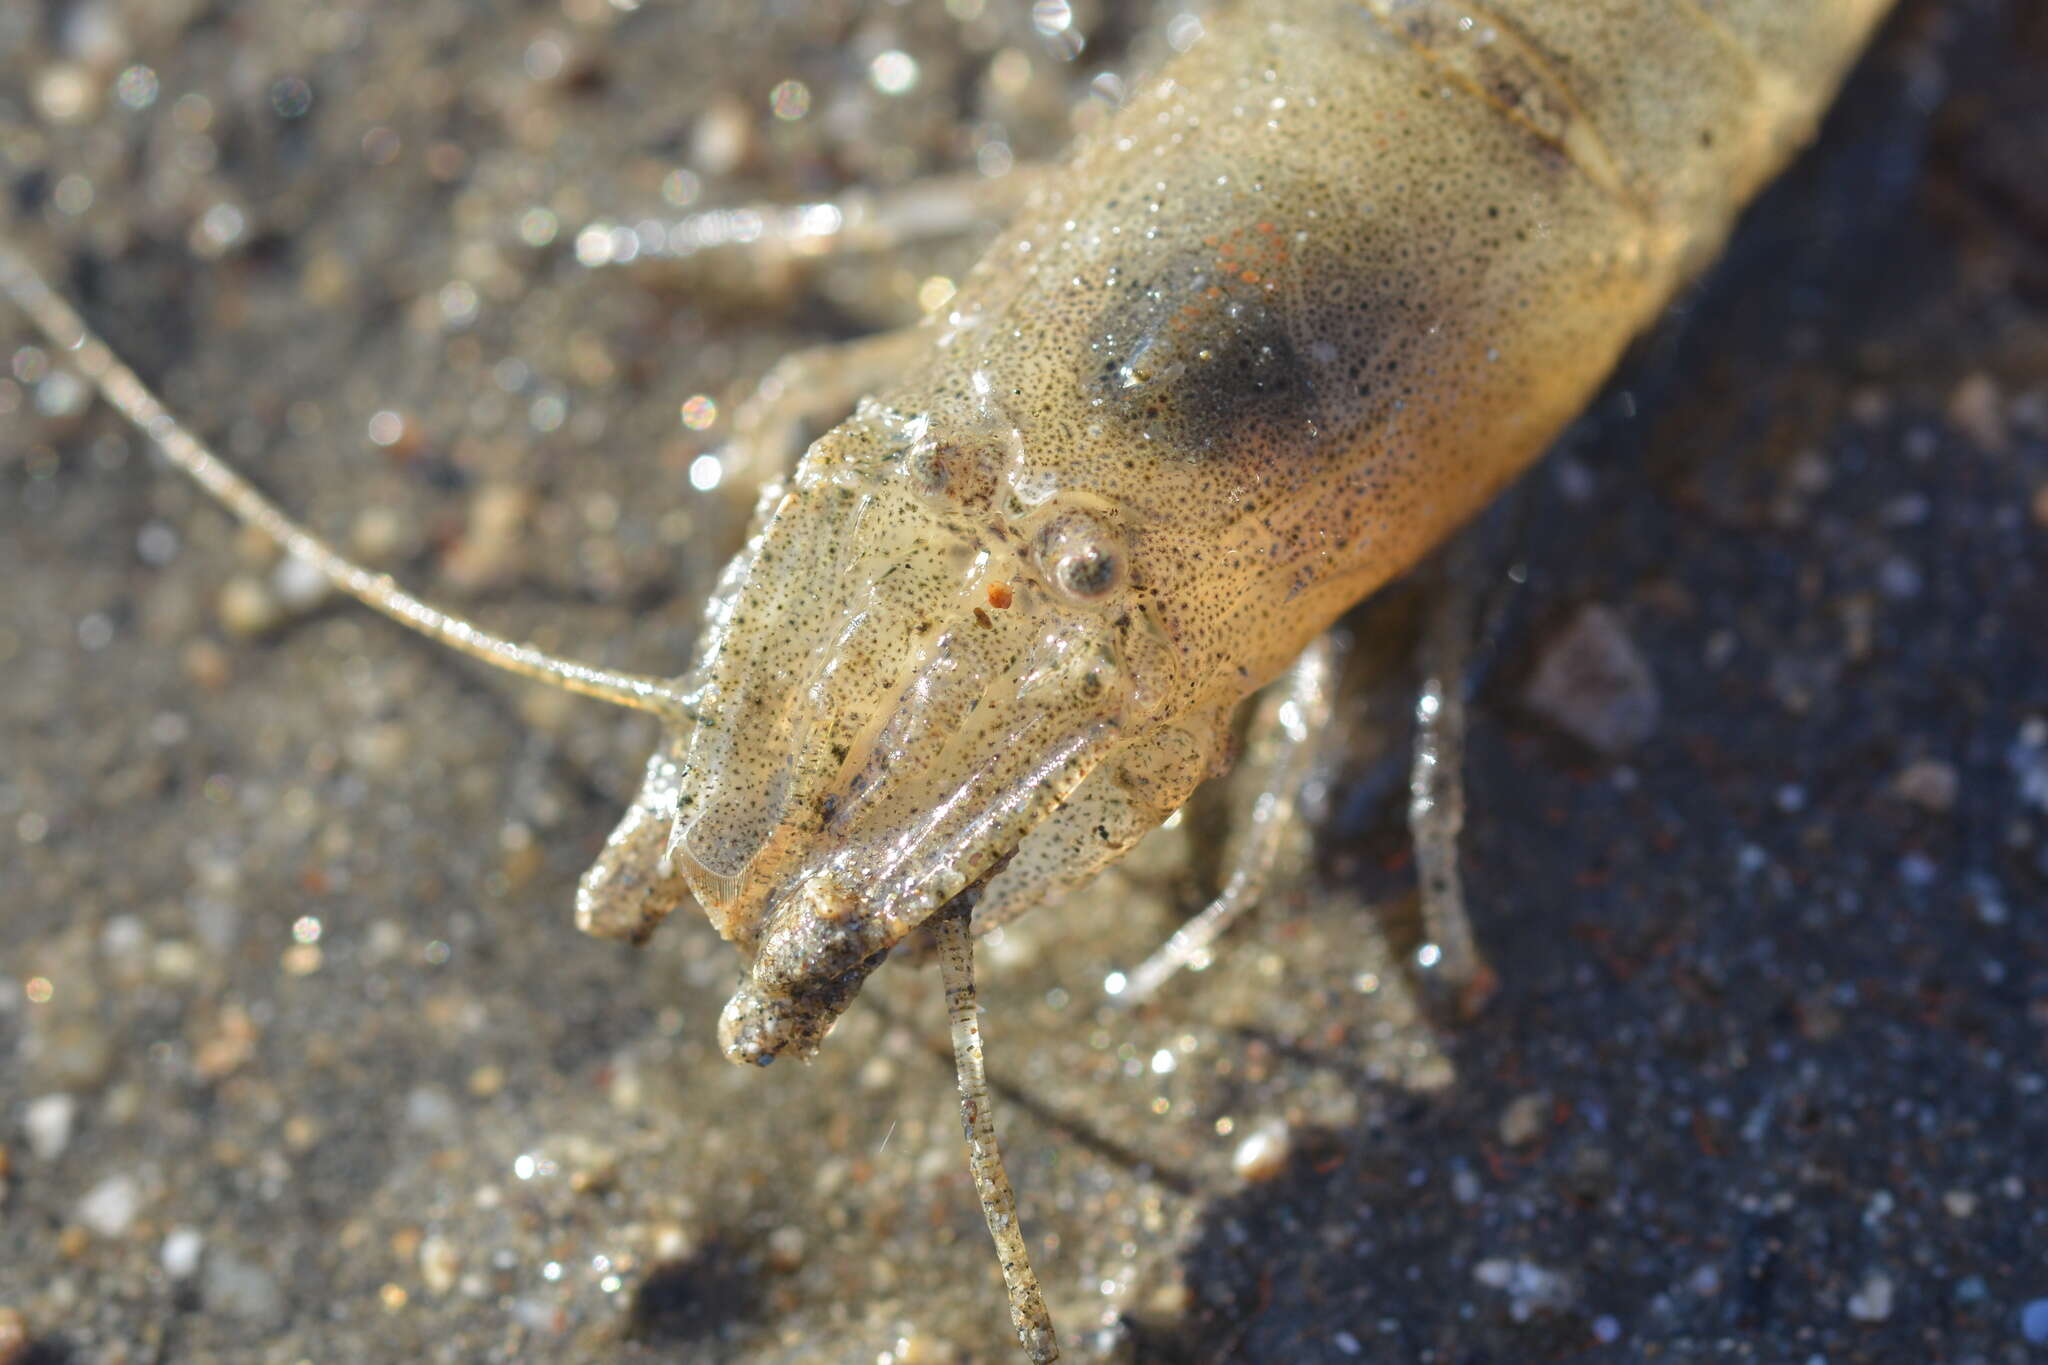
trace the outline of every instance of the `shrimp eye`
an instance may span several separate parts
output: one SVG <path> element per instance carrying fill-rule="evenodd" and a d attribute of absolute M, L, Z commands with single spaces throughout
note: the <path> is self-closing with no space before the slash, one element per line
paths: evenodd
<path fill-rule="evenodd" d="M 1071 597 L 1083 600 L 1095 600 L 1107 596 L 1122 583 L 1122 561 L 1116 554 L 1100 546 L 1090 545 L 1063 556 L 1054 565 L 1053 572 L 1058 588 Z"/>
<path fill-rule="evenodd" d="M 1124 553 L 1114 536 L 1090 515 L 1079 511 L 1064 513 L 1047 526 L 1038 538 L 1038 560 L 1053 587 L 1063 596 L 1075 602 L 1090 603 L 1109 597 L 1123 586 L 1127 577 Z"/>

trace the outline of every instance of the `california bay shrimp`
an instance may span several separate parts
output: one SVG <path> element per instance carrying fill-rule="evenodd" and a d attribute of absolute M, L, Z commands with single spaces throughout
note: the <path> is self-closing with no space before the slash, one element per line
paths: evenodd
<path fill-rule="evenodd" d="M 672 677 L 585 666 L 486 632 L 334 554 L 192 438 L 14 253 L 0 249 L 0 283 L 124 414 L 207 489 L 350 594 L 453 647 L 516 673 L 660 716 L 667 730 L 637 798 L 577 892 L 577 921 L 592 932 L 640 940 L 688 899 L 742 952 L 747 973 L 720 1021 L 726 1054 L 754 1065 L 813 1052 L 872 971 L 916 930 L 927 929 L 945 969 L 973 1168 L 1028 1355 L 1058 1354 L 994 1142 L 971 986 L 971 935 L 1084 885 L 1231 763 L 1230 727 L 1248 696 L 1285 674 L 1337 617 L 1443 541 L 1540 453 L 1677 289 L 1711 260 L 1740 209 L 1806 139 L 1885 5 L 1882 0 L 1491 1 L 1244 4 L 1219 16 L 1049 176 L 950 299 L 895 353 L 899 368 L 761 495 L 754 532 L 713 595 L 697 660 Z"/>

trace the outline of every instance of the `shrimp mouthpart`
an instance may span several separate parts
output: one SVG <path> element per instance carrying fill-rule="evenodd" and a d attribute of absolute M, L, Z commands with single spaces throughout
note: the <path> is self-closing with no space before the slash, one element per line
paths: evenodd
<path fill-rule="evenodd" d="M 757 864 L 772 856 L 776 867 L 760 869 L 758 901 L 748 924 L 754 943 L 749 973 L 721 1020 L 721 1041 L 732 1060 L 760 1064 L 787 1051 L 808 1056 L 865 978 L 898 942 L 935 912 L 998 874 L 1027 834 L 1053 813 L 1100 762 L 1118 747 L 1122 728 L 1109 716 L 1077 728 L 1052 725 L 1044 709 L 1011 698 L 1006 706 L 987 705 L 989 726 L 1002 728 L 1006 741 L 981 750 L 986 756 L 948 789 L 932 792 L 932 776 L 954 770 L 943 759 L 907 770 L 899 792 L 888 793 L 872 811 L 837 828 L 829 821 L 756 856 Z M 744 910 L 737 904 L 717 905 L 706 900 L 707 912 L 731 919 Z M 685 876 L 701 865 L 685 853 Z M 902 710 L 882 722 L 883 729 L 901 720 Z"/>
<path fill-rule="evenodd" d="M 1117 728 L 1105 722 L 1034 758 L 1010 763 L 992 762 L 954 791 L 941 809 L 914 828 L 890 831 L 892 874 L 870 879 L 871 856 L 856 840 L 815 851 L 789 891 L 768 900 L 750 970 L 721 1014 L 720 1044 L 733 1062 L 764 1066 L 783 1054 L 810 1056 L 869 975 L 905 936 L 946 907 L 973 900 L 1006 865 L 1026 833 L 1041 823 L 1115 746 Z M 976 810 L 976 819 L 943 838 L 947 809 Z"/>

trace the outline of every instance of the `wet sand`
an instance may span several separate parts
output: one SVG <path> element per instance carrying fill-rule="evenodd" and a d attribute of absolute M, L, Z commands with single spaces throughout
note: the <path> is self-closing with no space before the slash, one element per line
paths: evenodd
<path fill-rule="evenodd" d="M 1503 989 L 1479 1019 L 1452 1025 L 1417 1004 L 1400 913 L 1399 725 L 1364 714 L 1309 875 L 1237 933 L 1218 962 L 1131 1017 L 1098 1008 L 1102 978 L 1159 942 L 1187 901 L 1173 848 L 984 951 L 988 1044 L 1022 1217 L 1072 1357 L 1088 1361 L 2030 1361 L 2048 1351 L 2048 199 L 2047 24 L 2006 3 L 1906 6 L 1806 160 L 1505 513 L 1505 560 L 1522 571 L 1482 654 L 1473 721 L 1467 892 Z M 719 1056 L 713 1030 L 737 963 L 704 925 L 679 918 L 642 951 L 579 937 L 567 906 L 653 740 L 645 722 L 485 676 L 352 607 L 320 600 L 40 362 L 19 319 L 0 309 L 0 1305 L 28 1336 L 6 1361 L 1007 1361 L 1009 1328 L 962 1153 L 936 974 L 891 965 L 810 1065 L 742 1072 Z M 1069 38 L 1039 35 L 1022 7 L 727 4 L 484 8 L 436 1 L 369 13 L 96 4 L 0 14 L 0 144 L 10 225 L 175 407 L 316 527 L 435 598 L 571 653 L 656 672 L 682 665 L 706 579 L 731 544 L 735 500 L 691 487 L 737 396 L 780 354 L 914 315 L 918 290 L 971 260 L 970 242 L 819 269 L 585 269 L 579 227 L 1033 160 L 1064 142 L 1093 77 L 1159 50 L 1173 9 L 1077 7 Z M 1523 705 L 1524 683 L 1589 603 L 1646 658 L 1660 703 L 1655 729 L 1617 758 L 1599 758 Z M 700 432 L 681 413 L 700 394 L 722 411 Z"/>

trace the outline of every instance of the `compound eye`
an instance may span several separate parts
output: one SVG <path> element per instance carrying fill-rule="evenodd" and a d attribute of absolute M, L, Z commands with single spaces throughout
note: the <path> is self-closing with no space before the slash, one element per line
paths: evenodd
<path fill-rule="evenodd" d="M 1076 603 L 1097 603 L 1117 593 L 1128 579 L 1125 551 L 1115 537 L 1098 520 L 1082 512 L 1069 512 L 1055 519 L 1040 535 L 1038 545 L 1039 561 L 1046 578 L 1059 594 Z"/>
<path fill-rule="evenodd" d="M 1101 599 L 1112 593 L 1122 582 L 1122 561 L 1116 554 L 1099 546 L 1086 546 L 1056 561 L 1053 571 L 1056 582 L 1062 592 L 1078 600 L 1092 601 Z"/>

